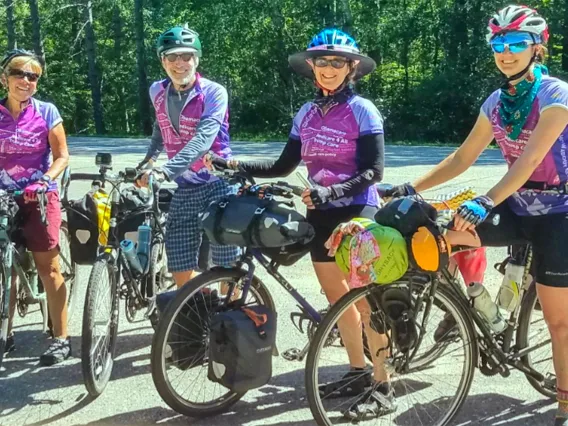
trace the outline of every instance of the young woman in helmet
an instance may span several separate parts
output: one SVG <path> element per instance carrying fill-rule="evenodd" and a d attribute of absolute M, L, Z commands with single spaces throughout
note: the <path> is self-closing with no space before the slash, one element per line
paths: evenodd
<path fill-rule="evenodd" d="M 303 160 L 307 167 L 309 180 L 314 187 L 303 192 L 303 201 L 308 208 L 307 218 L 316 231 L 312 242 L 311 257 L 318 280 L 331 304 L 350 290 L 342 273 L 324 245 L 337 225 L 356 217 L 373 218 L 378 209 L 378 196 L 374 185 L 383 178 L 384 142 L 383 118 L 373 103 L 354 93 L 352 83 L 373 71 L 376 65 L 372 59 L 362 54 L 355 40 L 349 35 L 337 29 L 325 29 L 315 36 L 309 44 L 307 50 L 290 56 L 289 63 L 297 73 L 313 80 L 318 89 L 315 99 L 306 103 L 295 116 L 287 144 L 277 160 L 246 162 L 213 160 L 215 165 L 243 169 L 258 177 L 280 177 L 289 175 Z M 368 325 L 369 317 L 353 309 L 345 314 L 338 325 L 349 356 L 351 370 L 340 380 L 322 387 L 322 394 L 353 395 L 353 404 L 344 412 L 347 417 L 356 418 L 364 411 L 380 412 L 392 409 L 394 396 L 383 367 L 384 350 L 375 362 L 374 375 L 366 367 L 361 330 L 361 320 Z M 373 354 L 386 345 L 386 339 L 367 326 L 367 335 Z M 383 397 L 369 398 L 373 392 L 381 392 Z M 388 402 L 388 408 L 377 404 L 379 400 Z"/>
<path fill-rule="evenodd" d="M 455 220 L 455 231 L 449 233 L 451 243 L 475 246 L 505 246 L 515 243 L 531 243 L 533 247 L 538 296 L 552 339 L 554 366 L 556 370 L 559 406 L 555 426 L 568 426 L 568 264 L 568 159 L 568 84 L 550 76 L 542 64 L 549 34 L 546 22 L 536 11 L 525 6 L 510 5 L 493 16 L 489 22 L 487 39 L 493 51 L 497 67 L 506 76 L 506 83 L 499 89 L 492 93 L 482 106 L 477 122 L 462 146 L 427 174 L 410 185 L 400 185 L 393 190 L 394 195 L 405 195 L 414 191 L 422 191 L 451 180 L 469 168 L 492 140 L 496 140 L 509 167 L 508 172 L 487 194 L 464 203 L 458 210 Z M 483 222 L 491 211 L 501 215 L 500 225 L 494 226 Z"/>
<path fill-rule="evenodd" d="M 68 164 L 69 156 L 61 117 L 55 105 L 33 98 L 43 68 L 34 53 L 19 49 L 8 52 L 0 64 L 2 72 L 0 78 L 2 85 L 7 91 L 7 96 L 0 101 L 0 189 L 24 189 L 24 199 L 19 201 L 18 215 L 21 219 L 23 235 L 26 247 L 32 252 L 39 276 L 45 288 L 55 337 L 46 352 L 40 357 L 40 365 L 52 365 L 63 361 L 71 355 L 71 347 L 67 332 L 66 288 L 59 264 L 59 235 L 61 223 L 60 203 L 55 180 Z M 37 192 L 45 192 L 47 196 L 46 212 L 48 224 L 43 225 L 37 205 Z M 11 328 L 16 300 L 16 291 L 11 291 L 9 328 Z M 5 351 L 12 351 L 15 347 L 14 335 L 10 335 L 6 343 Z"/>

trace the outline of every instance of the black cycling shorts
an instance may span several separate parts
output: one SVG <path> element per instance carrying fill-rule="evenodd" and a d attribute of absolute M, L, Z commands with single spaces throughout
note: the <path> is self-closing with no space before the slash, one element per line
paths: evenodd
<path fill-rule="evenodd" d="M 378 207 L 363 205 L 351 205 L 351 206 L 332 208 L 325 210 L 308 210 L 307 215 L 307 220 L 314 228 L 315 232 L 315 236 L 311 243 L 311 258 L 313 262 L 334 262 L 335 258 L 327 255 L 328 250 L 324 245 L 335 229 L 341 223 L 346 222 L 355 217 L 361 217 L 374 220 L 374 216 L 378 211 Z"/>
<path fill-rule="evenodd" d="M 496 247 L 506 246 L 514 244 L 532 244 L 533 250 L 533 266 L 535 273 L 536 282 L 543 285 L 555 287 L 568 287 L 568 214 L 556 214 L 533 216 L 520 216 L 513 212 L 506 200 L 492 211 L 500 216 L 500 223 L 496 226 L 486 222 L 482 223 L 477 230 L 483 246 Z"/>

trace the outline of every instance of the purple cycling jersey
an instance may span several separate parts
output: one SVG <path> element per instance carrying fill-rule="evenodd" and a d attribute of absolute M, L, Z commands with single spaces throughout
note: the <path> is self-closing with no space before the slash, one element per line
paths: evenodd
<path fill-rule="evenodd" d="M 309 178 L 313 183 L 324 186 L 328 186 L 346 181 L 357 174 L 356 151 L 357 141 L 361 136 L 383 133 L 383 118 L 373 103 L 357 95 L 353 95 L 347 102 L 334 105 L 324 115 L 318 105 L 312 102 L 305 103 L 295 117 L 290 136 L 301 141 L 302 145 L 302 159 L 307 166 Z M 378 197 L 374 184 L 361 193 L 351 197 L 344 197 L 323 205 L 321 208 L 338 207 L 353 205 L 367 205 L 378 206 Z"/>
<path fill-rule="evenodd" d="M 201 120 L 209 117 L 218 121 L 221 126 L 211 148 L 214 153 L 224 158 L 228 158 L 232 155 L 229 143 L 228 107 L 226 94 L 226 90 L 220 85 L 196 74 L 196 82 L 189 95 L 179 117 L 179 133 L 174 127 L 169 117 L 167 99 L 170 83 L 169 79 L 156 82 L 150 87 L 150 95 L 156 111 L 157 120 L 162 134 L 163 143 L 169 160 L 180 152 L 192 139 L 196 135 L 198 126 Z M 209 183 L 219 179 L 209 173 L 201 158 L 194 162 L 175 180 L 180 184 L 186 183 L 193 184 Z"/>
<path fill-rule="evenodd" d="M 31 98 L 29 104 L 23 109 L 18 118 L 14 119 L 9 111 L 5 106 L 6 99 L 0 100 L 0 189 L 24 189 L 27 185 L 36 181 L 49 169 L 51 149 L 49 144 L 48 137 L 50 130 L 63 121 L 56 107 L 52 104 Z M 56 183 L 52 182 L 49 190 L 56 190 Z"/>
<path fill-rule="evenodd" d="M 500 89 L 494 92 L 484 103 L 481 108 L 482 113 L 491 121 L 495 138 L 509 167 L 509 169 L 522 154 L 529 139 L 537 125 L 542 112 L 551 107 L 560 107 L 568 110 L 568 84 L 558 79 L 544 75 L 531 110 L 520 135 L 516 140 L 511 140 L 504 128 L 499 114 L 500 98 Z M 522 188 L 510 197 L 509 202 L 514 212 L 520 215 L 538 215 L 568 212 L 568 195 L 556 191 L 536 190 L 524 189 Z M 560 185 L 568 182 L 568 126 L 560 136 L 530 177 L 530 181 L 541 182 L 548 185 Z"/>

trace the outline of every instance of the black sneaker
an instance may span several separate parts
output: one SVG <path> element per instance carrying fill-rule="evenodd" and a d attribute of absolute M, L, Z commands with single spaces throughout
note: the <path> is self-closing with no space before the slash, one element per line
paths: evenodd
<path fill-rule="evenodd" d="M 381 384 L 376 384 L 370 389 L 359 397 L 348 409 L 343 412 L 344 417 L 352 421 L 356 421 L 356 422 L 370 418 L 374 418 L 386 415 L 395 412 L 397 408 L 394 389 L 389 383 L 379 383 Z"/>
<path fill-rule="evenodd" d="M 49 366 L 63 362 L 65 360 L 71 356 L 71 345 L 69 337 L 65 339 L 55 338 L 47 350 L 41 355 L 40 360 L 40 365 L 45 366 Z"/>
<path fill-rule="evenodd" d="M 319 386 L 319 393 L 321 398 L 333 398 L 357 396 L 363 393 L 372 386 L 372 370 L 368 368 L 362 369 L 353 369 L 348 372 L 338 380 L 330 383 L 324 384 Z"/>
<path fill-rule="evenodd" d="M 16 349 L 14 337 L 14 333 L 11 333 L 10 336 L 7 337 L 5 346 L 4 351 L 5 354 L 9 353 L 15 350 Z"/>
<path fill-rule="evenodd" d="M 555 421 L 554 426 L 568 426 L 568 418 L 558 417 L 556 417 Z"/>
<path fill-rule="evenodd" d="M 434 334 L 434 339 L 436 343 L 439 343 L 459 337 L 459 333 L 456 322 L 454 318 L 450 313 L 445 313 L 443 320 L 439 324 Z"/>

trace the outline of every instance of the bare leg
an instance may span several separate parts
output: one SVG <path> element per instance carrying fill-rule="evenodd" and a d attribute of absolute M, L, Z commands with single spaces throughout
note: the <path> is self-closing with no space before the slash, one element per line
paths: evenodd
<path fill-rule="evenodd" d="M 68 333 L 67 328 L 67 291 L 63 277 L 60 271 L 59 254 L 59 249 L 53 249 L 46 252 L 34 252 L 33 254 L 39 276 L 42 281 L 46 292 L 51 320 L 53 325 L 54 337 L 63 339 L 67 338 Z"/>

